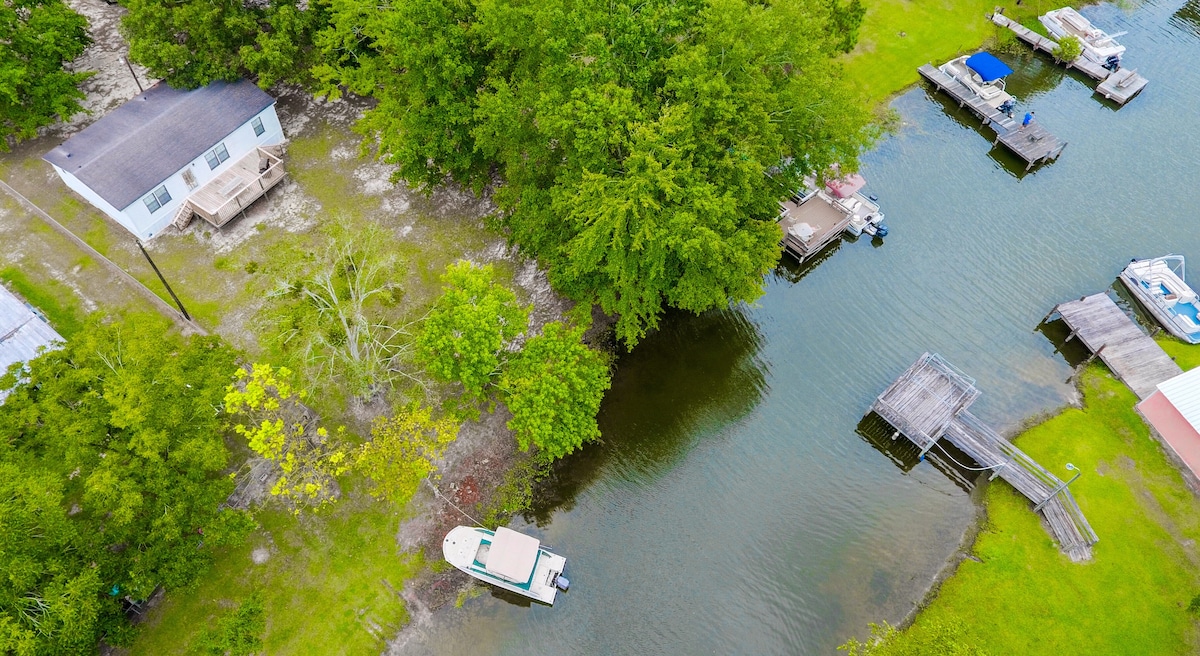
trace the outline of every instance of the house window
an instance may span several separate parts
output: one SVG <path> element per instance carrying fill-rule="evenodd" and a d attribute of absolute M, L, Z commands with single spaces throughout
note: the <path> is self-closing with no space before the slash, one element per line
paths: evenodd
<path fill-rule="evenodd" d="M 262 121 L 260 117 L 254 117 L 251 122 L 254 132 L 256 136 L 261 136 L 265 132 L 265 128 Z"/>
<path fill-rule="evenodd" d="M 182 178 L 183 180 L 190 190 L 196 189 L 198 185 L 197 179 L 190 169 L 185 169 L 182 173 Z"/>
<path fill-rule="evenodd" d="M 215 169 L 223 162 L 229 159 L 229 154 L 223 142 L 205 154 L 205 157 L 210 169 Z"/>
<path fill-rule="evenodd" d="M 171 201 L 171 197 L 165 187 L 165 185 L 160 185 L 142 200 L 152 214 L 166 204 Z"/>

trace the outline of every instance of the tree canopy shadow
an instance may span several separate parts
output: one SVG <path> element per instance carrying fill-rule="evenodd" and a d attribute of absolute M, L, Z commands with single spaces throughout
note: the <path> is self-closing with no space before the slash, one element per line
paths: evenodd
<path fill-rule="evenodd" d="M 760 356 L 764 339 L 758 327 L 740 307 L 694 315 L 681 312 L 669 312 L 658 329 L 632 351 L 621 356 L 611 387 L 602 405 L 598 418 L 602 439 L 557 462 L 536 487 L 526 519 L 544 525 L 555 511 L 572 509 L 577 495 L 601 475 L 615 470 L 619 476 L 641 480 L 652 479 L 668 471 L 686 455 L 698 441 L 712 435 L 749 413 L 768 391 L 767 374 L 769 366 Z"/>

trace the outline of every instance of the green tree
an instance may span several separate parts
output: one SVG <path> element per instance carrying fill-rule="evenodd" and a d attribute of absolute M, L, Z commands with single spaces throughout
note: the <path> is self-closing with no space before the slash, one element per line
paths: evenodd
<path fill-rule="evenodd" d="M 379 13 L 370 0 L 342 0 L 332 9 L 330 26 L 316 39 L 326 57 L 317 74 L 327 92 L 343 88 L 378 100 L 359 126 L 406 182 L 428 188 L 450 178 L 479 190 L 501 178 L 495 197 L 512 240 L 545 264 L 556 287 L 578 301 L 597 304 L 618 316 L 617 335 L 631 346 L 656 324 L 665 305 L 697 312 L 760 296 L 764 275 L 779 257 L 778 200 L 793 190 L 805 175 L 825 173 L 835 162 L 852 172 L 860 150 L 874 139 L 869 108 L 843 78 L 835 58 L 852 46 L 864 9 L 858 0 L 651 0 L 580 3 L 564 0 L 524 3 L 507 0 L 410 0 Z"/>
<path fill-rule="evenodd" d="M 0 130 L 0 150 L 8 151 L 11 141 L 34 137 L 38 128 L 60 120 L 66 120 L 83 110 L 80 102 L 85 96 L 77 86 L 94 73 L 88 72 L 72 72 L 64 70 L 64 66 L 81 55 L 91 41 L 87 33 L 87 20 L 60 0 L 0 0 Z"/>
<path fill-rule="evenodd" d="M 335 478 L 348 471 L 350 463 L 344 444 L 345 428 L 340 428 L 331 436 L 324 427 L 316 427 L 316 422 L 302 402 L 305 395 L 302 390 L 296 390 L 291 383 L 292 372 L 286 368 L 275 369 L 268 364 L 254 364 L 250 371 L 240 367 L 235 374 L 235 383 L 228 385 L 224 399 L 225 411 L 232 415 L 244 416 L 247 421 L 233 426 L 236 432 L 246 438 L 249 446 L 254 452 L 279 466 L 281 472 L 270 493 L 292 502 L 295 513 L 303 506 L 319 507 L 335 501 L 340 492 Z"/>
<path fill-rule="evenodd" d="M 253 593 L 236 607 L 227 611 L 217 618 L 215 626 L 206 627 L 201 633 L 192 652 L 201 656 L 251 656 L 262 652 L 263 646 L 261 637 L 266 627 L 264 606 L 261 597 L 258 593 Z"/>
<path fill-rule="evenodd" d="M 236 0 L 122 0 L 129 11 L 122 20 L 122 31 L 130 44 L 130 57 L 177 88 L 194 88 L 218 80 L 232 80 L 247 75 L 253 76 L 264 89 L 281 80 L 306 81 L 314 61 L 313 34 L 327 23 L 327 1 L 274 0 L 265 3 Z"/>
<path fill-rule="evenodd" d="M 506 348 L 527 326 L 529 309 L 519 306 L 512 291 L 495 282 L 492 265 L 477 266 L 468 261 L 460 261 L 449 266 L 443 276 L 443 292 L 428 316 L 417 339 L 417 357 L 435 377 L 443 381 L 462 383 L 464 401 L 471 406 L 487 399 L 488 391 L 500 374 L 502 365 L 507 356 Z"/>
<path fill-rule="evenodd" d="M 375 223 L 359 225 L 341 219 L 324 230 L 325 246 L 318 254 L 302 253 L 295 256 L 269 293 L 263 312 L 264 340 L 285 357 L 301 365 L 308 390 L 336 398 L 343 390 L 356 397 L 368 398 L 398 375 L 406 376 L 400 360 L 412 341 L 406 327 L 392 320 L 403 290 L 393 281 L 403 276 L 402 262 L 394 253 L 392 239 Z"/>
<path fill-rule="evenodd" d="M 1056 60 L 1063 62 L 1072 62 L 1082 54 L 1083 50 L 1083 45 L 1079 38 L 1073 35 L 1069 35 L 1059 40 L 1052 53 Z"/>
<path fill-rule="evenodd" d="M 415 493 L 421 481 L 436 470 L 433 461 L 441 457 L 447 445 L 456 438 L 458 429 L 456 422 L 449 418 L 434 418 L 431 408 L 412 403 L 391 417 L 379 417 L 372 428 L 372 439 L 360 448 L 355 461 L 356 470 L 374 482 L 371 494 L 377 498 L 390 501 L 402 508 Z"/>
<path fill-rule="evenodd" d="M 582 342 L 583 327 L 568 328 L 557 322 L 546 324 L 541 335 L 531 338 L 519 354 L 509 362 L 499 384 L 504 393 L 506 402 L 513 416 L 508 425 L 514 432 L 520 448 L 527 451 L 532 444 L 540 453 L 551 459 L 561 458 L 581 447 L 584 442 L 597 438 L 600 434 L 596 419 L 604 393 L 610 385 L 608 368 L 602 356 Z"/>
<path fill-rule="evenodd" d="M 176 589 L 196 579 L 211 563 L 213 548 L 239 540 L 253 523 L 244 513 L 221 507 L 234 486 L 224 473 L 229 461 L 220 406 L 229 372 L 234 368 L 234 352 L 215 337 L 180 338 L 159 318 L 139 316 L 123 323 L 105 324 L 94 318 L 60 350 L 48 352 L 32 361 L 20 381 L 11 372 L 0 384 L 14 389 L 0 408 L 0 539 L 0 653 L 94 653 L 100 637 L 118 644 L 128 632 L 119 599 L 146 599 L 157 586 Z"/>

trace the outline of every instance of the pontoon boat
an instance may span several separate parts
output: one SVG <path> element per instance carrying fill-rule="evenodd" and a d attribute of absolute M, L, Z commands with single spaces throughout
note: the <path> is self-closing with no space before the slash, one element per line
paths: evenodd
<path fill-rule="evenodd" d="M 1200 321 L 1197 295 L 1185 282 L 1184 257 L 1179 255 L 1167 255 L 1159 258 L 1132 261 L 1120 274 L 1120 279 L 1138 300 L 1171 334 L 1192 344 L 1200 343 Z"/>
<path fill-rule="evenodd" d="M 559 588 L 566 590 L 570 583 L 562 576 L 565 566 L 565 558 L 542 549 L 537 538 L 500 526 L 495 532 L 477 527 L 457 526 L 444 537 L 443 552 L 445 559 L 451 564 L 475 578 L 512 592 L 552 605 Z"/>

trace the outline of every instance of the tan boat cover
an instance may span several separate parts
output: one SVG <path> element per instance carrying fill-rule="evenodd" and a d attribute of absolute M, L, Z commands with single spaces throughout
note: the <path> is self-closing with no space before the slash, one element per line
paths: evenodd
<path fill-rule="evenodd" d="M 487 557 L 486 572 L 515 583 L 526 583 L 531 577 L 537 560 L 540 543 L 538 539 L 500 526 L 496 531 Z"/>

